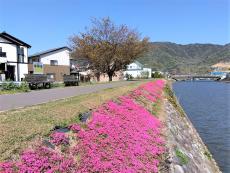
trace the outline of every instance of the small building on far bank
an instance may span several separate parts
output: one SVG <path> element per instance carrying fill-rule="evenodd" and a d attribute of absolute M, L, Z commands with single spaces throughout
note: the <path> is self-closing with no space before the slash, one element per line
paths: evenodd
<path fill-rule="evenodd" d="M 124 78 L 127 74 L 132 76 L 134 78 L 140 78 L 144 77 L 151 78 L 151 74 L 152 72 L 151 68 L 145 68 L 144 65 L 137 61 L 134 61 L 134 62 L 128 65 L 127 64 L 127 69 L 123 71 L 124 76 Z"/>
<path fill-rule="evenodd" d="M 221 71 L 230 72 L 230 62 L 219 62 L 219 63 L 212 65 L 211 68 L 213 71 Z"/>
<path fill-rule="evenodd" d="M 70 73 L 70 53 L 71 49 L 67 47 L 58 47 L 60 48 L 56 48 L 37 53 L 34 54 L 29 56 L 29 63 L 28 68 L 29 74 L 37 74 L 35 73 L 45 74 L 56 81 L 60 82 L 63 81 L 63 75 L 69 75 Z M 41 68 L 41 70 L 39 71 L 35 70 L 37 69 L 35 68 L 40 66 Z"/>
<path fill-rule="evenodd" d="M 230 62 L 220 62 L 211 66 L 212 71 L 210 73 L 211 75 L 216 76 L 222 76 L 222 78 L 226 78 L 227 76 L 230 72 Z"/>

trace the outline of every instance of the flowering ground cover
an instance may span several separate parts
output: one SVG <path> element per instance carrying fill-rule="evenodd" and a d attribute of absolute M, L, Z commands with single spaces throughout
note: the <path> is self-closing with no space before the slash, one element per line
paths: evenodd
<path fill-rule="evenodd" d="M 69 126 L 70 131 L 66 133 L 60 132 L 53 132 L 50 136 L 50 143 L 55 144 L 55 149 L 50 148 L 44 144 L 40 144 L 32 149 L 28 149 L 22 153 L 19 160 L 15 161 L 4 162 L 0 164 L 0 172 L 13 173 L 13 172 L 32 173 L 45 172 L 49 173 L 56 172 L 111 172 L 118 173 L 122 172 L 126 173 L 145 172 L 158 172 L 159 157 L 165 150 L 164 145 L 164 141 L 161 136 L 161 130 L 162 126 L 160 121 L 154 116 L 142 105 L 137 102 L 138 98 L 142 97 L 152 103 L 160 99 L 164 85 L 164 80 L 157 80 L 157 81 L 145 83 L 126 96 L 122 96 L 115 100 L 103 104 L 92 113 L 92 117 L 87 124 L 73 124 Z"/>

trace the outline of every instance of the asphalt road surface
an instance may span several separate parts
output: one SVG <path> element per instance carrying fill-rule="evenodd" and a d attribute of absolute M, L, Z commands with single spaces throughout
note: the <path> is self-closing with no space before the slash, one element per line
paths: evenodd
<path fill-rule="evenodd" d="M 26 93 L 21 93 L 5 95 L 0 95 L 0 111 L 5 111 L 13 109 L 22 108 L 28 106 L 30 106 L 49 102 L 57 100 L 71 97 L 80 95 L 87 94 L 99 91 L 110 88 L 118 87 L 127 85 L 136 81 L 120 81 L 118 82 L 114 82 L 102 84 L 89 85 L 85 86 L 67 87 L 63 88 L 45 89 L 43 90 L 33 91 Z"/>

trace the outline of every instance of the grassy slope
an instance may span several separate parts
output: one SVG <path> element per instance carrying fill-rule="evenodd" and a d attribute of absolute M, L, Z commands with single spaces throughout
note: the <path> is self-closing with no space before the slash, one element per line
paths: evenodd
<path fill-rule="evenodd" d="M 16 157 L 21 150 L 41 137 L 47 136 L 53 128 L 57 125 L 64 126 L 72 122 L 78 121 L 78 117 L 79 113 L 84 112 L 91 108 L 94 108 L 100 105 L 106 101 L 117 97 L 124 94 L 129 91 L 137 87 L 141 82 L 136 82 L 136 83 L 121 87 L 108 89 L 98 92 L 90 94 L 84 95 L 79 96 L 67 99 L 48 103 L 36 106 L 29 107 L 22 109 L 9 111 L 0 113 L 0 161 L 8 158 L 12 158 Z"/>

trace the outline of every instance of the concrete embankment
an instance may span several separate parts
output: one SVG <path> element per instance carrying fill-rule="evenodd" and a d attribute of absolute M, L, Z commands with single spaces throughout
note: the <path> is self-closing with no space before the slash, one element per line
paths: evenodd
<path fill-rule="evenodd" d="M 167 162 L 169 163 L 169 172 L 172 173 L 220 173 L 220 170 L 208 149 L 205 145 L 194 127 L 190 121 L 187 116 L 183 111 L 176 99 L 174 95 L 172 99 L 172 91 L 169 97 L 164 100 L 164 108 L 166 131 L 165 129 L 167 147 L 168 149 L 168 158 Z"/>

